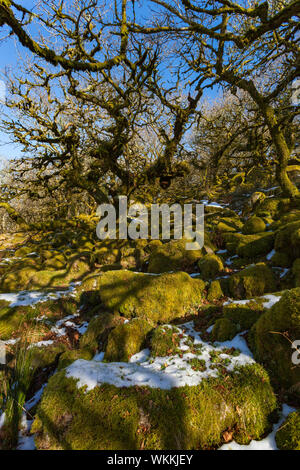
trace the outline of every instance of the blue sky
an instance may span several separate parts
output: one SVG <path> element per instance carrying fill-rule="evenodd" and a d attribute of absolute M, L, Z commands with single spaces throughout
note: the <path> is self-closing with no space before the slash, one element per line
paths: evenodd
<path fill-rule="evenodd" d="M 13 71 L 17 69 L 20 65 L 18 62 L 18 56 L 22 57 L 29 52 L 23 48 L 14 37 L 11 37 L 0 43 L 0 80 L 5 68 L 11 69 Z M 9 136 L 0 130 L 0 168 L 7 159 L 15 158 L 21 156 L 21 147 L 9 142 Z M 140 2 L 136 2 L 136 7 L 138 7 L 138 16 L 148 17 L 152 15 L 149 11 L 149 0 L 144 0 Z M 19 0 L 19 3 L 25 6 L 29 9 L 38 3 L 33 0 Z M 215 89 L 208 92 L 208 96 L 216 97 Z"/>
<path fill-rule="evenodd" d="M 5 43 L 1 43 L 0 48 L 0 65 L 1 77 L 5 68 L 11 68 L 13 71 L 17 66 L 17 59 L 18 55 L 15 44 L 14 40 L 10 39 L 9 41 L 5 41 Z M 2 165 L 4 160 L 20 155 L 20 149 L 16 145 L 12 144 L 7 144 L 9 137 L 4 133 L 0 129 L 0 165 Z M 19 52 L 21 52 L 22 47 L 18 45 Z"/>

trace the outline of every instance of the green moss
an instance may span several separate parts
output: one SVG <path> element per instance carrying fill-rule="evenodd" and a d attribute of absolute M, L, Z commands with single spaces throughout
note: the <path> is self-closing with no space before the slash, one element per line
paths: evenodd
<path fill-rule="evenodd" d="M 72 315 L 76 312 L 77 308 L 76 302 L 72 299 L 63 298 L 38 303 L 32 306 L 5 307 L 0 309 L 0 340 L 9 339 L 13 333 L 29 330 L 28 329 L 34 319 L 43 316 L 47 317 L 48 322 L 55 321 L 68 315 Z M 36 330 L 38 329 L 38 325 L 32 327 Z"/>
<path fill-rule="evenodd" d="M 229 286 L 231 295 L 238 299 L 242 299 L 254 297 L 263 295 L 265 293 L 272 292 L 276 290 L 276 285 L 273 273 L 271 269 L 263 263 L 260 263 L 253 266 L 250 266 L 239 272 L 231 276 L 229 282 Z"/>
<path fill-rule="evenodd" d="M 25 322 L 33 318 L 34 317 L 29 314 L 32 313 L 25 308 L 21 309 L 20 307 L 9 308 L 11 307 L 5 307 L 0 309 L 0 340 L 6 340 L 11 338 L 12 334 L 20 329 Z"/>
<path fill-rule="evenodd" d="M 82 348 L 80 349 L 68 350 L 64 352 L 59 356 L 58 369 L 59 370 L 60 370 L 67 367 L 68 366 L 73 362 L 78 359 L 92 360 L 90 359 L 92 359 L 94 355 L 92 351 L 88 348 Z"/>
<path fill-rule="evenodd" d="M 280 226 L 282 226 L 292 222 L 295 222 L 300 220 L 300 210 L 292 210 L 287 213 L 288 214 L 283 215 L 280 219 L 273 223 L 271 228 L 274 229 L 280 228 Z"/>
<path fill-rule="evenodd" d="M 31 289 L 36 289 L 48 287 L 67 287 L 70 283 L 80 279 L 89 273 L 90 269 L 89 264 L 75 256 L 69 260 L 69 264 L 66 269 L 52 270 L 44 270 L 38 271 L 31 276 L 27 287 Z"/>
<path fill-rule="evenodd" d="M 30 280 L 35 274 L 37 270 L 33 267 L 28 267 L 8 273 L 2 276 L 0 286 L 2 291 L 7 292 L 13 292 L 26 289 Z"/>
<path fill-rule="evenodd" d="M 157 249 L 157 248 L 162 246 L 163 245 L 161 241 L 157 239 L 153 240 L 151 240 L 147 246 L 148 250 L 151 252 Z"/>
<path fill-rule="evenodd" d="M 206 363 L 206 361 L 201 359 L 195 358 L 193 358 L 188 361 L 188 362 L 191 367 L 194 371 L 199 371 L 203 372 L 207 370 Z"/>
<path fill-rule="evenodd" d="M 279 215 L 279 207 L 281 202 L 281 198 L 269 197 L 271 198 L 266 198 L 261 202 L 259 203 L 255 209 L 255 212 L 257 216 L 259 216 L 266 212 L 272 216 L 272 218 L 273 218 Z"/>
<path fill-rule="evenodd" d="M 293 264 L 292 271 L 293 274 L 295 279 L 295 287 L 300 287 L 300 258 L 297 258 L 294 262 Z"/>
<path fill-rule="evenodd" d="M 246 304 L 231 303 L 223 307 L 223 313 L 224 317 L 228 319 L 235 324 L 237 332 L 247 330 L 251 328 L 254 323 L 258 320 L 261 315 L 265 310 L 262 304 L 255 301 L 251 301 Z"/>
<path fill-rule="evenodd" d="M 111 271 L 103 274 L 100 278 L 99 289 L 101 300 L 105 307 L 116 312 L 120 312 L 129 318 L 143 316 L 152 321 L 165 323 L 178 317 L 182 317 L 194 307 L 200 304 L 205 286 L 205 283 L 199 279 L 193 279 L 187 274 L 182 272 L 174 273 L 167 273 L 159 275 L 151 275 L 134 273 L 129 271 Z"/>
<path fill-rule="evenodd" d="M 263 232 L 266 230 L 266 225 L 262 218 L 255 216 L 253 216 L 246 221 L 242 229 L 243 234 L 249 235 L 250 234 L 254 234 L 258 233 Z"/>
<path fill-rule="evenodd" d="M 147 336 L 154 326 L 154 324 L 143 318 L 137 318 L 118 326 L 109 333 L 104 359 L 110 362 L 120 362 L 118 361 L 128 362 L 132 356 L 142 350 L 145 345 Z"/>
<path fill-rule="evenodd" d="M 99 288 L 100 284 L 100 280 L 102 273 L 95 271 L 91 274 L 86 276 L 76 290 L 76 297 L 80 302 L 82 304 L 93 305 L 99 305 L 100 301 Z"/>
<path fill-rule="evenodd" d="M 35 251 L 33 246 L 23 246 L 15 251 L 14 256 L 16 257 L 20 257 L 20 258 L 24 257 L 30 253 Z"/>
<path fill-rule="evenodd" d="M 221 284 L 219 280 L 216 280 L 211 282 L 208 291 L 207 300 L 211 302 L 215 300 L 217 300 L 225 296 L 222 290 Z"/>
<path fill-rule="evenodd" d="M 68 278 L 68 274 L 66 270 L 42 270 L 35 273 L 30 279 L 29 284 L 27 287 L 31 289 L 36 289 L 48 287 L 67 287 L 69 283 Z"/>
<path fill-rule="evenodd" d="M 44 249 L 40 251 L 40 255 L 43 260 L 49 260 L 56 254 L 60 254 L 57 252 L 55 253 L 53 250 L 51 250 L 53 251 Z"/>
<path fill-rule="evenodd" d="M 284 252 L 291 256 L 296 257 L 300 257 L 300 241 L 299 237 L 300 221 L 298 221 L 289 223 L 278 229 L 275 239 L 275 250 L 277 251 Z"/>
<path fill-rule="evenodd" d="M 46 260 L 44 263 L 44 267 L 50 269 L 48 268 L 56 270 L 62 269 L 66 267 L 66 261 L 65 257 L 61 254 Z"/>
<path fill-rule="evenodd" d="M 199 260 L 198 265 L 201 273 L 201 277 L 202 277 L 207 280 L 215 277 L 223 271 L 224 267 L 223 263 L 220 257 L 216 255 L 215 254 L 211 255 L 208 254 Z"/>
<path fill-rule="evenodd" d="M 31 432 L 36 433 L 35 441 L 38 449 L 106 450 L 161 449 L 202 449 L 215 448 L 222 443 L 222 436 L 226 428 L 232 430 L 234 439 L 242 443 L 247 443 L 252 439 L 259 439 L 269 428 L 268 416 L 276 407 L 276 400 L 269 383 L 268 376 L 259 365 L 249 365 L 238 369 L 236 373 L 228 374 L 226 381 L 222 378 L 205 379 L 198 386 L 174 388 L 166 390 L 135 386 L 119 388 L 108 384 L 102 384 L 88 392 L 83 389 L 78 389 L 74 379 L 65 377 L 64 370 L 51 377 L 41 400 Z"/>
<path fill-rule="evenodd" d="M 226 233 L 222 235 L 225 243 L 225 246 L 227 250 L 230 255 L 236 254 L 236 252 L 238 245 L 243 237 L 243 235 L 238 233 Z"/>
<path fill-rule="evenodd" d="M 226 318 L 221 318 L 216 321 L 213 328 L 212 333 L 212 340 L 215 341 L 223 342 L 224 341 L 231 340 L 237 333 L 238 332 L 236 326 L 230 319 Z"/>
<path fill-rule="evenodd" d="M 224 217 L 223 218 L 222 217 L 217 225 L 217 230 L 221 232 L 234 232 L 238 231 L 242 228 L 243 224 L 238 217 Z"/>
<path fill-rule="evenodd" d="M 265 233 L 249 235 L 244 235 L 239 241 L 237 248 L 237 253 L 239 257 L 245 258 L 252 259 L 260 255 L 264 255 L 268 253 L 273 249 L 274 243 L 274 234 L 271 232 L 267 232 Z"/>
<path fill-rule="evenodd" d="M 42 369 L 57 364 L 60 356 L 66 351 L 66 346 L 62 343 L 56 343 L 46 346 L 40 347 L 36 346 L 31 348 L 31 361 L 32 367 Z"/>
<path fill-rule="evenodd" d="M 159 356 L 161 357 L 178 354 L 180 342 L 179 332 L 178 328 L 169 326 L 158 326 L 153 332 L 150 342 L 151 355 L 154 357 Z"/>
<path fill-rule="evenodd" d="M 290 343 L 300 338 L 300 288 L 296 288 L 288 291 L 284 292 L 280 300 L 276 303 L 261 316 L 251 329 L 251 343 L 255 357 L 267 367 L 275 381 L 287 389 L 294 386 L 299 386 L 300 380 L 300 366 L 293 364 L 292 359 L 293 350 Z"/>
<path fill-rule="evenodd" d="M 80 348 L 88 348 L 95 353 L 99 346 L 100 341 L 102 345 L 106 343 L 109 332 L 114 328 L 123 323 L 123 319 L 118 315 L 113 315 L 115 314 L 105 312 L 91 319 L 87 329 L 80 339 Z"/>
<path fill-rule="evenodd" d="M 95 250 L 92 257 L 92 262 L 102 265 L 115 263 L 116 262 L 120 259 L 120 253 L 118 249 L 113 249 L 105 246 Z"/>
<path fill-rule="evenodd" d="M 270 261 L 271 261 L 272 266 L 274 266 L 286 268 L 290 266 L 290 264 L 291 264 L 289 255 L 286 253 L 276 251 L 274 255 L 272 257 Z"/>
<path fill-rule="evenodd" d="M 264 193 L 260 192 L 254 192 L 251 196 L 249 202 L 250 206 L 253 208 L 257 207 L 260 204 L 266 199 L 266 195 Z"/>
<path fill-rule="evenodd" d="M 277 432 L 275 436 L 276 444 L 280 450 L 300 450 L 300 410 L 289 414 L 286 420 L 281 426 Z"/>
<path fill-rule="evenodd" d="M 202 255 L 201 250 L 186 250 L 186 246 L 187 240 L 184 239 L 180 240 L 174 240 L 157 247 L 150 255 L 148 268 L 148 272 L 153 273 L 159 273 L 175 271 L 193 271 L 195 263 Z"/>

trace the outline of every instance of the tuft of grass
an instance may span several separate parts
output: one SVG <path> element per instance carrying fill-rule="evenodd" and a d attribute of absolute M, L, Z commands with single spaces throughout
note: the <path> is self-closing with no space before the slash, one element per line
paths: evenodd
<path fill-rule="evenodd" d="M 1 431 L 2 437 L 2 447 L 5 449 L 12 449 L 17 446 L 19 429 L 22 416 L 25 411 L 24 405 L 27 393 L 32 382 L 35 371 L 31 364 L 31 350 L 29 346 L 28 338 L 26 336 L 21 338 L 17 345 L 14 359 L 12 367 L 6 367 L 1 378 L 0 387 L 0 401 L 5 417 L 4 425 Z"/>

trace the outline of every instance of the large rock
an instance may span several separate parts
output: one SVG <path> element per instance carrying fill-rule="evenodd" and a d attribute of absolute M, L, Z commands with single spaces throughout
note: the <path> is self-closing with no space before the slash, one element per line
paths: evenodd
<path fill-rule="evenodd" d="M 252 439 L 260 439 L 269 428 L 268 416 L 276 407 L 276 400 L 269 383 L 268 376 L 258 364 L 240 367 L 225 377 L 204 379 L 199 385 L 165 389 L 134 385 L 119 387 L 103 382 L 87 391 L 85 387 L 77 388 L 76 379 L 65 375 L 64 370 L 51 377 L 42 397 L 32 429 L 38 449 L 102 450 L 177 449 L 212 449 L 222 444 L 224 431 L 229 430 L 236 441 L 246 444 Z M 95 375 L 98 367 L 105 368 L 112 367 L 112 363 L 97 365 L 93 360 Z M 80 361 L 84 363 L 89 364 L 89 361 Z"/>
<path fill-rule="evenodd" d="M 194 307 L 200 304 L 202 299 L 205 283 L 199 279 L 193 279 L 187 274 L 183 272 L 171 273 L 166 273 L 158 275 L 131 272 L 123 270 L 119 271 L 110 271 L 103 274 L 99 280 L 99 291 L 101 300 L 105 307 L 115 312 L 121 312 L 126 318 L 136 317 L 145 317 L 150 320 L 157 322 L 167 322 L 178 317 L 182 317 Z"/>
<path fill-rule="evenodd" d="M 242 229 L 243 234 L 249 235 L 250 234 L 254 234 L 258 233 L 263 232 L 266 230 L 266 225 L 262 218 L 254 216 L 253 216 L 246 221 Z"/>
<path fill-rule="evenodd" d="M 221 273 L 223 271 L 224 267 L 223 263 L 220 257 L 214 254 L 210 255 L 208 254 L 199 260 L 198 265 L 202 277 L 207 280 L 215 277 Z"/>
<path fill-rule="evenodd" d="M 276 251 L 284 252 L 287 253 L 290 257 L 295 258 L 300 257 L 300 220 L 292 222 L 280 227 L 277 232 L 275 240 L 275 247 Z"/>
<path fill-rule="evenodd" d="M 279 301 L 263 314 L 254 325 L 251 330 L 251 343 L 256 359 L 263 363 L 270 372 L 276 383 L 285 388 L 285 389 L 298 390 L 297 394 L 300 400 L 300 365 L 293 364 L 292 359 L 293 350 L 292 347 L 292 341 L 300 339 L 300 288 L 296 288 L 285 292 Z"/>
<path fill-rule="evenodd" d="M 250 298 L 263 295 L 265 293 L 272 292 L 276 290 L 276 285 L 273 273 L 271 269 L 263 263 L 258 263 L 258 264 L 250 266 L 235 274 L 230 277 L 229 283 L 229 287 L 231 295 L 235 298 L 240 299 Z"/>
<path fill-rule="evenodd" d="M 159 273 L 175 271 L 194 271 L 194 266 L 202 255 L 201 250 L 186 250 L 186 246 L 187 240 L 184 239 L 180 240 L 173 240 L 167 243 L 160 245 L 154 250 L 152 252 L 149 259 L 148 272 L 153 273 Z"/>
<path fill-rule="evenodd" d="M 237 246 L 237 253 L 239 257 L 251 259 L 261 255 L 265 255 L 271 251 L 274 245 L 274 234 L 271 232 L 266 232 L 264 233 L 248 235 L 243 235 L 239 240 Z"/>
<path fill-rule="evenodd" d="M 107 361 L 120 361 L 127 362 L 135 354 L 142 350 L 145 345 L 146 337 L 153 328 L 154 324 L 144 318 L 136 318 L 128 322 L 114 328 L 109 334 L 104 359 Z"/>

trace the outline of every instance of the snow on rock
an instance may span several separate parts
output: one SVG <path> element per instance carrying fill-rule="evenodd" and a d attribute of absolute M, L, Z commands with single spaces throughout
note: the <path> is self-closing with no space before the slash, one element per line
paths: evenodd
<path fill-rule="evenodd" d="M 19 442 L 17 448 L 17 450 L 22 450 L 27 451 L 32 450 L 36 450 L 36 448 L 34 440 L 34 435 L 22 435 L 22 433 L 19 437 Z"/>
<path fill-rule="evenodd" d="M 270 308 L 281 299 L 281 295 L 268 294 L 263 297 L 266 299 L 267 299 L 267 301 L 263 303 L 264 308 Z"/>
<path fill-rule="evenodd" d="M 40 400 L 45 387 L 46 387 L 46 384 L 43 384 L 41 388 L 37 391 L 33 397 L 24 404 L 24 408 L 28 411 L 36 405 Z"/>
<path fill-rule="evenodd" d="M 10 307 L 22 306 L 26 306 L 33 305 L 40 302 L 44 302 L 48 300 L 54 300 L 66 295 L 72 294 L 77 284 L 79 283 L 70 283 L 69 288 L 63 290 L 59 290 L 50 292 L 36 291 L 21 291 L 14 293 L 6 293 L 0 294 L 0 300 L 4 300 L 10 302 Z"/>
<path fill-rule="evenodd" d="M 252 440 L 249 445 L 240 445 L 234 441 L 223 445 L 218 450 L 278 450 L 275 439 L 275 435 L 277 431 L 282 424 L 290 413 L 295 411 L 295 409 L 285 404 L 284 404 L 282 408 L 281 417 L 278 423 L 273 425 L 273 429 L 271 433 L 265 438 L 260 441 Z"/>
<path fill-rule="evenodd" d="M 5 412 L 2 412 L 2 414 L 0 409 L 0 430 L 3 426 L 5 421 Z"/>
<path fill-rule="evenodd" d="M 78 380 L 77 387 L 86 386 L 89 391 L 101 383 L 106 383 L 121 387 L 128 387 L 136 385 L 147 386 L 154 388 L 168 389 L 187 385 L 191 386 L 198 385 L 204 379 L 210 377 L 216 377 L 218 374 L 216 369 L 212 368 L 211 353 L 219 352 L 220 358 L 226 360 L 226 369 L 231 372 L 236 366 L 240 366 L 254 362 L 244 340 L 238 335 L 231 341 L 220 343 L 215 347 L 201 340 L 199 333 L 194 330 L 193 322 L 188 322 L 178 327 L 179 333 L 182 337 L 179 347 L 181 354 L 172 356 L 149 358 L 149 350 L 144 350 L 132 357 L 130 363 L 120 362 L 102 363 L 103 356 L 99 356 L 90 361 L 79 359 L 72 363 L 66 370 L 66 375 Z M 190 364 L 190 360 L 195 358 L 205 361 L 206 371 L 195 371 Z M 225 348 L 233 347 L 238 344 L 242 350 L 236 357 L 221 351 Z M 188 344 L 189 336 L 194 337 L 194 345 L 198 346 L 197 354 L 190 351 Z"/>
<path fill-rule="evenodd" d="M 224 305 L 228 305 L 233 303 L 236 304 L 245 305 L 252 301 L 266 300 L 262 303 L 263 307 L 268 309 L 270 308 L 281 299 L 281 295 L 276 293 L 277 294 L 265 294 L 264 296 L 256 298 L 257 299 L 252 299 L 234 300 L 230 299 L 224 303 Z"/>
<path fill-rule="evenodd" d="M 266 259 L 269 260 L 275 255 L 275 250 L 274 249 L 269 253 L 267 254 Z"/>

